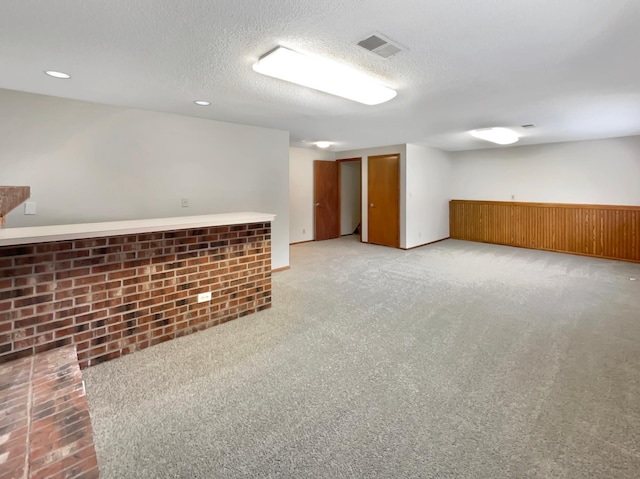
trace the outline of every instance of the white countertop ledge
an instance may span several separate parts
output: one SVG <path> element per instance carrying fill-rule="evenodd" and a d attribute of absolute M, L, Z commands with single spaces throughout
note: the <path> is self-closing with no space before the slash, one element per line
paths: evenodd
<path fill-rule="evenodd" d="M 134 234 L 158 232 L 215 226 L 221 226 L 268 222 L 272 222 L 276 215 L 256 212 L 231 213 L 178 217 L 105 222 L 12 228 L 8 227 L 0 228 L 0 246 L 18 245 L 68 240 Z"/>

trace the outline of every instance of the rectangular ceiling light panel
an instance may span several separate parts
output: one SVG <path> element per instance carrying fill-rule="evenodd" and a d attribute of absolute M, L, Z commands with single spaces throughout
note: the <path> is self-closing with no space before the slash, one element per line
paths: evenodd
<path fill-rule="evenodd" d="M 518 141 L 519 137 L 514 131 L 506 128 L 498 127 L 488 128 L 473 130 L 469 133 L 473 136 L 480 139 L 502 145 L 506 145 L 514 143 Z"/>
<path fill-rule="evenodd" d="M 254 71 L 270 76 L 365 104 L 374 105 L 389 101 L 397 95 L 396 91 L 378 83 L 364 74 L 343 65 L 322 59 L 309 57 L 283 47 L 278 47 L 262 57 L 253 66 Z"/>

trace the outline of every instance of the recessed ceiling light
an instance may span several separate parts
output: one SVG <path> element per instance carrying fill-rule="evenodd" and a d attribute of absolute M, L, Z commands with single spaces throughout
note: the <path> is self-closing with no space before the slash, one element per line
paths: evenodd
<path fill-rule="evenodd" d="M 46 75 L 59 79 L 70 79 L 71 77 L 70 75 L 63 72 L 53 71 L 50 70 L 45 72 Z"/>
<path fill-rule="evenodd" d="M 502 145 L 506 145 L 514 143 L 519 140 L 519 136 L 513 131 L 509 129 L 500 127 L 496 127 L 492 128 L 486 128 L 473 130 L 469 133 L 475 137 L 487 141 Z"/>
<path fill-rule="evenodd" d="M 210 106 L 211 104 L 210 102 L 203 100 L 198 100 L 194 101 L 194 103 L 199 106 Z"/>
<path fill-rule="evenodd" d="M 309 57 L 283 47 L 278 47 L 264 55 L 253 66 L 254 71 L 273 77 L 369 105 L 376 105 L 390 100 L 397 95 L 396 91 L 378 83 L 366 75 L 343 65 L 322 59 Z"/>
<path fill-rule="evenodd" d="M 331 142 L 327 141 L 318 141 L 314 143 L 318 148 L 325 149 L 331 146 L 332 144 Z"/>

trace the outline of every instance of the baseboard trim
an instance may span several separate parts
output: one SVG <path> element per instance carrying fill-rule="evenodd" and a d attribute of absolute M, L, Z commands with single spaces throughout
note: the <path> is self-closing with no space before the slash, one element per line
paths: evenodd
<path fill-rule="evenodd" d="M 283 267 L 272 269 L 272 273 L 283 272 L 281 271 L 289 270 L 290 268 L 290 266 L 285 266 Z"/>
<path fill-rule="evenodd" d="M 446 237 L 444 238 L 426 243 L 419 245 L 413 246 L 409 248 L 399 248 L 406 251 L 411 250 L 425 246 L 431 245 L 445 240 L 450 239 L 450 237 Z"/>
<path fill-rule="evenodd" d="M 295 245 L 307 243 L 314 242 L 314 240 L 304 240 L 306 241 L 294 242 L 289 244 L 291 247 L 291 245 Z"/>

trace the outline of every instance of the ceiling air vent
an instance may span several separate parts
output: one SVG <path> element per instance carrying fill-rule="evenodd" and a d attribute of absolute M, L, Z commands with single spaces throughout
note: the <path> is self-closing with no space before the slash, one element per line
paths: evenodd
<path fill-rule="evenodd" d="M 379 34 L 374 34 L 357 43 L 359 46 L 383 58 L 387 58 L 392 56 L 403 50 L 395 43 Z"/>

